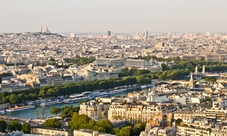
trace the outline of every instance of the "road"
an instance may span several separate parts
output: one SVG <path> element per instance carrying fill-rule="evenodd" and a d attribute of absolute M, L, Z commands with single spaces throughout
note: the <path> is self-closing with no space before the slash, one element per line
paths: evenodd
<path fill-rule="evenodd" d="M 43 122 L 43 120 L 34 120 L 26 119 L 18 118 L 14 117 L 4 116 L 1 115 L 0 117 L 0 121 L 1 119 L 7 122 L 8 123 L 14 120 L 16 120 L 20 123 L 22 124 L 26 122 L 30 122 L 28 123 L 32 126 L 38 126 L 42 124 L 41 122 Z"/>

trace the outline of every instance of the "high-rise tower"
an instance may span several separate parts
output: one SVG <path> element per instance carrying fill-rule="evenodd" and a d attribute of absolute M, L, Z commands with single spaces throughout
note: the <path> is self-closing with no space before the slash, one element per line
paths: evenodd
<path fill-rule="evenodd" d="M 107 31 L 107 35 L 110 36 L 111 36 L 111 31 Z"/>
<path fill-rule="evenodd" d="M 146 30 L 145 29 L 144 36 L 148 36 L 148 31 Z"/>

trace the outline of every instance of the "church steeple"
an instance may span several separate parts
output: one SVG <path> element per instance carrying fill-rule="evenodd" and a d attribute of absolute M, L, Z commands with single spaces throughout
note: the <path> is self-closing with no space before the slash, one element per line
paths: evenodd
<path fill-rule="evenodd" d="M 191 71 L 191 75 L 189 83 L 189 88 L 194 88 L 195 86 L 194 87 L 194 82 L 193 73 Z"/>

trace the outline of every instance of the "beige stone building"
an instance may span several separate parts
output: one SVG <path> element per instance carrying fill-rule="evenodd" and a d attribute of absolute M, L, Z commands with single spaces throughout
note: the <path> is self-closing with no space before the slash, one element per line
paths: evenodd
<path fill-rule="evenodd" d="M 178 126 L 177 129 L 177 135 L 182 136 L 210 136 L 210 134 L 211 134 L 209 129 L 199 128 L 190 127 L 186 126 Z"/>
<path fill-rule="evenodd" d="M 58 76 L 52 76 L 54 77 L 50 76 L 46 78 L 47 82 L 48 85 L 51 86 L 62 85 L 63 82 L 62 77 Z"/>
<path fill-rule="evenodd" d="M 120 118 L 124 119 L 129 120 L 132 122 L 146 122 L 150 120 L 155 115 L 159 114 L 162 115 L 163 113 L 160 106 L 154 105 L 142 105 L 124 104 L 125 105 L 119 104 L 112 104 L 109 109 L 108 114 L 108 118 L 111 122 L 112 121 L 120 117 Z"/>
<path fill-rule="evenodd" d="M 214 61 L 226 61 L 227 60 L 227 56 L 224 54 L 213 54 L 199 55 L 189 54 L 191 55 L 185 54 L 187 55 L 181 55 L 181 59 L 185 59 L 198 60 Z"/>
<path fill-rule="evenodd" d="M 92 101 L 90 102 L 81 104 L 80 107 L 79 114 L 84 114 L 88 116 L 88 117 L 97 118 L 95 117 L 107 118 L 107 114 L 110 106 L 110 104 L 97 103 L 93 101 L 92 103 Z"/>
<path fill-rule="evenodd" d="M 73 136 L 73 132 L 71 131 L 65 131 L 60 129 L 54 128 L 50 128 L 44 127 L 46 128 L 42 127 L 44 128 L 40 127 L 34 127 L 32 128 L 31 129 L 31 134 L 41 135 L 54 136 L 58 135 L 65 136 Z"/>
<path fill-rule="evenodd" d="M 0 93 L 5 92 L 11 92 L 11 88 L 10 83 L 4 82 L 6 83 L 1 83 L 0 86 Z"/>
<path fill-rule="evenodd" d="M 198 117 L 202 118 L 213 119 L 217 121 L 222 121 L 227 119 L 227 114 L 226 110 L 225 110 L 209 109 L 205 111 L 196 111 L 198 112 L 192 111 L 176 111 L 174 114 L 174 118 L 177 119 L 181 119 L 184 121 L 182 122 L 186 122 L 188 123 L 192 122 L 192 118 Z"/>
<path fill-rule="evenodd" d="M 78 130 L 74 130 L 73 134 L 74 132 L 74 136 L 116 136 L 114 135 L 105 133 L 101 133 L 97 131 L 86 129 L 82 129 Z"/>
<path fill-rule="evenodd" d="M 211 128 L 211 136 L 227 136 L 227 126 L 222 126 L 224 127 L 219 127 Z"/>
<path fill-rule="evenodd" d="M 197 111 L 199 112 L 191 111 L 176 111 L 174 114 L 174 118 L 177 119 L 182 119 L 184 121 L 189 122 L 187 121 L 191 122 L 188 120 L 190 120 L 195 117 L 206 117 L 206 112 Z"/>

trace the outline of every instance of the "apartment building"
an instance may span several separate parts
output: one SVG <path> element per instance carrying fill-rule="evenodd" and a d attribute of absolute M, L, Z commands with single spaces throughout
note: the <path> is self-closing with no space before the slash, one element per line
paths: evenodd
<path fill-rule="evenodd" d="M 42 135 L 54 136 L 58 135 L 65 136 L 73 136 L 73 132 L 71 131 L 67 131 L 60 129 L 55 128 L 41 127 L 32 127 L 31 130 L 31 134 Z"/>
<path fill-rule="evenodd" d="M 177 136 L 210 136 L 211 134 L 210 129 L 198 128 L 191 127 L 187 126 L 178 126 L 177 129 Z"/>
<path fill-rule="evenodd" d="M 95 118 L 98 117 L 107 118 L 107 113 L 109 109 L 110 105 L 111 104 L 105 104 L 93 102 L 92 101 L 90 102 L 81 104 L 80 107 L 79 114 L 84 114 L 88 116 L 89 117 Z"/>
<path fill-rule="evenodd" d="M 82 129 L 78 130 L 74 130 L 73 132 L 74 136 L 115 136 L 115 135 L 104 133 L 100 133 L 100 132 L 88 129 Z"/>
<path fill-rule="evenodd" d="M 62 85 L 63 82 L 62 77 L 58 76 L 54 76 L 52 77 L 47 77 L 46 80 L 48 85 L 51 86 Z"/>
<path fill-rule="evenodd" d="M 128 104 L 112 104 L 109 109 L 108 112 L 108 118 L 110 121 L 115 120 L 116 117 L 120 117 L 124 119 L 130 120 L 132 122 L 146 122 L 150 120 L 153 117 L 158 114 L 159 115 L 164 115 L 164 114 L 161 109 L 161 106 L 155 105 L 146 105 Z"/>
<path fill-rule="evenodd" d="M 206 112 L 198 111 L 199 112 L 195 111 L 176 111 L 174 114 L 174 118 L 177 119 L 182 119 L 183 122 L 187 122 L 188 123 L 192 122 L 192 118 L 199 117 L 206 117 Z"/>

